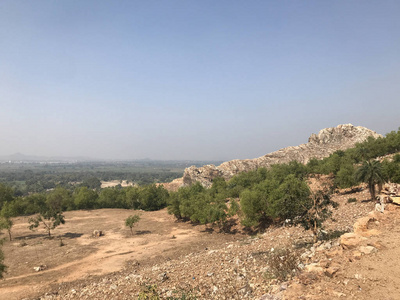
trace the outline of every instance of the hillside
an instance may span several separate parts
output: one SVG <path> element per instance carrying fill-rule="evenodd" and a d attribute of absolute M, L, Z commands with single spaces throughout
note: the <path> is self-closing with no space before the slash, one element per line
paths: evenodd
<path fill-rule="evenodd" d="M 276 300 L 293 299 L 396 299 L 399 294 L 397 289 L 400 273 L 397 261 L 399 245 L 398 241 L 399 231 L 395 225 L 400 213 L 399 207 L 391 204 L 384 213 L 367 213 L 373 210 L 375 203 L 367 201 L 369 194 L 361 185 L 362 191 L 350 194 L 342 191 L 333 197 L 340 204 L 333 216 L 333 221 L 328 222 L 326 229 L 334 231 L 353 231 L 362 236 L 358 244 L 351 245 L 342 239 L 335 238 L 314 244 L 309 243 L 312 238 L 311 234 L 299 227 L 271 227 L 263 234 L 250 237 L 242 236 L 237 240 L 229 238 L 234 236 L 217 233 L 209 233 L 211 239 L 203 240 L 189 251 L 180 251 L 175 254 L 162 251 L 163 258 L 154 251 L 155 257 L 147 261 L 145 258 L 127 262 L 123 270 L 97 277 L 89 276 L 75 281 L 52 285 L 40 299 L 136 299 L 140 293 L 149 297 L 171 299 L 220 299 L 272 299 Z M 302 270 L 299 275 L 287 281 L 282 281 L 270 278 L 268 260 L 271 254 L 285 248 L 296 250 L 301 260 L 299 266 Z M 98 268 L 104 267 L 103 258 L 97 255 Z M 186 236 L 184 232 L 176 234 L 178 241 Z M 157 218 L 168 218 L 161 210 Z M 358 200 L 349 204 L 348 197 Z M 115 252 L 110 256 L 119 257 L 123 260 L 123 256 L 115 256 Z M 25 296 L 31 294 L 25 289 Z M 197 238 L 206 236 L 197 234 Z M 360 224 L 366 224 L 363 228 Z"/>
<path fill-rule="evenodd" d="M 356 144 L 364 141 L 370 136 L 377 138 L 382 136 L 367 128 L 350 124 L 344 124 L 336 127 L 323 129 L 317 134 L 312 134 L 309 138 L 307 143 L 296 146 L 287 147 L 255 159 L 235 160 L 222 163 L 218 166 L 212 165 L 206 165 L 200 168 L 193 166 L 185 169 L 182 179 L 178 179 L 174 182 L 178 184 L 189 185 L 197 181 L 206 187 L 210 187 L 212 183 L 212 179 L 218 177 L 222 177 L 227 180 L 231 178 L 235 175 L 241 172 L 252 170 L 262 167 L 268 167 L 275 164 L 287 163 L 294 160 L 306 164 L 311 158 L 321 159 L 328 156 L 338 150 L 345 150 L 355 146 Z"/>

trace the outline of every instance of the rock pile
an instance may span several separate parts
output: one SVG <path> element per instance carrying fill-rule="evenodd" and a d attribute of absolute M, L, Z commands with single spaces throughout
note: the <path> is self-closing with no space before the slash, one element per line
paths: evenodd
<path fill-rule="evenodd" d="M 274 164 L 287 163 L 294 160 L 302 163 L 306 163 L 313 158 L 321 159 L 328 156 L 338 150 L 344 150 L 354 146 L 358 143 L 365 141 L 370 136 L 376 138 L 382 136 L 364 127 L 345 124 L 336 127 L 323 129 L 317 134 L 312 134 L 309 139 L 308 143 L 295 146 L 288 147 L 255 159 L 235 160 L 225 162 L 218 166 L 212 165 L 208 165 L 198 168 L 194 166 L 185 169 L 182 180 L 184 185 L 189 185 L 197 181 L 206 187 L 210 187 L 212 183 L 212 179 L 216 177 L 222 177 L 227 180 L 231 178 L 235 175 L 241 172 L 252 170 L 262 167 L 268 167 Z"/>
<path fill-rule="evenodd" d="M 378 199 L 380 200 L 379 207 L 376 208 L 376 210 L 384 211 L 384 205 L 387 203 L 394 203 L 400 205 L 400 187 L 398 184 L 394 183 L 386 183 L 381 191 L 381 194 L 378 195 Z"/>

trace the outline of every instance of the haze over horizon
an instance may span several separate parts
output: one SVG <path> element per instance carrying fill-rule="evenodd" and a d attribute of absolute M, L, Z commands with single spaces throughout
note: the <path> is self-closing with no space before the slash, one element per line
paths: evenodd
<path fill-rule="evenodd" d="M 324 128 L 350 123 L 384 134 L 399 128 L 400 94 L 400 1 L 394 1 L 175 1 L 15 1 L 0 1 L 0 156 L 18 153 L 39 156 L 83 156 L 99 159 L 223 160 L 254 158 L 285 147 L 306 143 L 309 136 Z"/>

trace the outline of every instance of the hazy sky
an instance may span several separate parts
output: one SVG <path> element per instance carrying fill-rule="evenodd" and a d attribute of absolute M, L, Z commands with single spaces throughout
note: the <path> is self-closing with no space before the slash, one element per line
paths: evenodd
<path fill-rule="evenodd" d="M 163 1 L 81 1 L 33 1 L 1 0 L 0 5 L 0 156 L 17 152 L 33 155 L 60 156 L 88 156 L 97 158 L 209 159 L 222 160 L 257 157 L 281 148 L 306 142 L 310 134 L 324 128 L 346 123 L 364 126 L 384 134 L 400 127 L 400 1 L 280 1 L 237 1 L 233 0 Z"/>

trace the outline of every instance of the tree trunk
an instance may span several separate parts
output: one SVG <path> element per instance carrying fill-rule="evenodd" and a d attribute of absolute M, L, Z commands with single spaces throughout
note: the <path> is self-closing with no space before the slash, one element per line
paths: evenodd
<path fill-rule="evenodd" d="M 12 230 L 8 229 L 9 238 L 10 242 L 12 240 L 11 231 Z"/>
<path fill-rule="evenodd" d="M 313 235 L 313 238 L 315 244 L 318 240 L 318 234 L 317 227 L 317 223 L 314 219 Z"/>
<path fill-rule="evenodd" d="M 371 200 L 374 201 L 375 201 L 375 184 L 370 184 L 369 188 L 371 196 Z"/>

